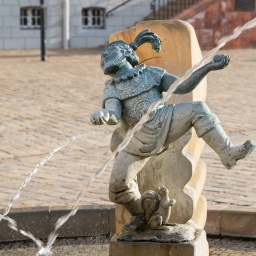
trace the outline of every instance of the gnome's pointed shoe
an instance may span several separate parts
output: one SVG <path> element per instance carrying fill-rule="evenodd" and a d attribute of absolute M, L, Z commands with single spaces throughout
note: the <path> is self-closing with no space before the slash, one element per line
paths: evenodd
<path fill-rule="evenodd" d="M 248 140 L 243 144 L 239 146 L 234 146 L 220 124 L 215 127 L 202 136 L 202 137 L 205 141 L 219 156 L 221 161 L 226 168 L 229 169 L 233 168 L 236 165 L 237 161 L 242 159 L 248 156 L 253 151 L 256 146 L 254 142 L 250 140 Z"/>
<path fill-rule="evenodd" d="M 243 145 L 239 146 L 232 146 L 230 149 L 229 147 L 219 154 L 221 158 L 221 160 L 223 164 L 227 169 L 231 169 L 236 165 L 237 161 L 242 159 L 245 158 L 251 154 L 256 146 L 251 140 L 247 140 Z"/>

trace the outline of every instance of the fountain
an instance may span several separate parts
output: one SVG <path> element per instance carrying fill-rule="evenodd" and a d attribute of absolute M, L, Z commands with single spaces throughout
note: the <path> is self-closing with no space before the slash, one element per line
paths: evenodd
<path fill-rule="evenodd" d="M 111 35 L 110 44 L 106 46 L 102 53 L 101 64 L 104 74 L 114 77 L 106 82 L 103 97 L 103 109 L 95 111 L 91 116 L 91 121 L 94 125 L 111 124 L 120 124 L 112 136 L 111 149 L 118 152 L 110 180 L 109 194 L 111 201 L 117 203 L 117 235 L 113 237 L 110 246 L 110 256 L 127 255 L 164 255 L 168 252 L 172 255 L 208 255 L 208 248 L 205 233 L 203 229 L 206 219 L 206 200 L 201 194 L 206 174 L 204 164 L 199 160 L 203 145 L 201 138 L 218 154 L 223 165 L 228 169 L 233 168 L 237 161 L 249 155 L 255 149 L 255 144 L 248 140 L 243 145 L 235 147 L 227 136 L 218 119 L 203 102 L 205 98 L 205 82 L 203 78 L 211 71 L 225 68 L 229 62 L 229 57 L 225 55 L 218 55 L 195 71 L 189 73 L 189 77 L 180 79 L 174 75 L 182 76 L 185 71 L 200 61 L 201 55 L 193 28 L 185 22 L 179 21 L 151 21 L 139 23 L 133 28 Z M 161 93 L 167 92 L 170 87 L 169 97 L 173 94 L 178 97 L 171 100 L 170 105 L 165 105 L 168 97 L 162 97 Z M 134 131 L 133 136 L 129 135 L 130 140 L 124 144 L 125 134 Z M 178 95 L 190 94 L 192 103 Z M 145 42 L 150 44 L 152 49 L 144 47 Z M 174 199 L 169 199 L 169 193 Z M 126 145 L 120 150 L 122 144 Z M 128 219 L 123 217 L 129 215 Z M 141 51 L 137 50 L 140 46 Z"/>
<path fill-rule="evenodd" d="M 50 255 L 50 249 L 55 240 L 58 235 L 54 232 L 48 241 L 52 241 L 45 246 L 39 241 L 38 243 L 28 232 L 27 234 L 31 239 L 35 241 L 38 246 L 40 250 L 38 255 Z M 125 143 L 120 144 L 118 148 L 115 149 L 113 153 L 109 159 L 113 159 L 117 152 L 119 152 L 125 148 L 129 143 L 129 141 L 133 135 L 134 131 L 139 130 L 141 126 L 148 118 L 141 118 L 142 122 L 135 127 L 133 131 L 128 134 L 127 140 L 124 140 Z M 67 220 L 70 216 L 76 213 L 77 207 L 76 203 L 72 212 L 57 223 L 55 231 Z M 163 100 L 168 100 L 167 99 L 177 87 L 181 83 L 190 75 L 186 73 L 186 76 L 178 81 L 178 82 L 174 84 L 172 90 L 168 93 L 166 98 Z M 237 29 L 232 37 L 237 36 L 243 29 L 247 29 L 255 25 L 255 19 L 249 23 L 243 28 Z M 105 168 L 109 161 L 107 161 L 105 166 L 93 177 L 88 182 L 88 186 L 104 172 Z M 11 206 L 9 204 L 8 209 L 5 213 L 1 215 L 1 219 L 5 219 L 11 223 L 15 226 L 15 222 L 14 222 L 7 216 Z M 175 212 L 175 208 L 178 204 L 178 199 L 173 196 L 171 196 L 177 200 L 177 203 L 173 205 L 172 217 L 174 217 Z M 220 47 L 225 44 L 225 40 L 229 40 L 231 38 L 227 38 L 220 43 L 219 46 Z M 157 103 L 149 109 L 149 113 L 160 103 Z M 141 177 L 139 177 L 139 180 L 143 179 L 144 170 L 142 170 Z M 83 194 L 86 190 L 78 195 L 77 202 L 79 199 Z M 120 231 L 120 224 L 123 220 L 118 219 L 119 229 Z M 208 60 L 213 54 L 214 51 L 207 56 Z M 190 197 L 197 200 L 198 195 Z M 191 223 L 194 224 L 196 218 L 192 219 Z M 122 212 L 123 210 L 122 208 L 118 211 Z M 156 162 L 155 165 L 157 166 L 159 163 Z M 144 187 L 143 183 L 139 185 Z M 186 135 L 191 136 L 191 134 L 189 133 Z M 193 204 L 194 209 L 197 208 Z M 22 231 L 23 234 L 26 235 L 26 233 Z M 193 72 L 196 68 L 192 69 Z M 135 245 L 135 243 L 132 244 Z"/>

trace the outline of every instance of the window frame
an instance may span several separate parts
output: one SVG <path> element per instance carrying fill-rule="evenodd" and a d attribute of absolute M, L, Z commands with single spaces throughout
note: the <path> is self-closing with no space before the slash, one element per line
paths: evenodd
<path fill-rule="evenodd" d="M 37 30 L 41 28 L 41 13 L 40 15 L 41 7 L 39 6 L 24 6 L 20 7 L 20 28 L 23 30 Z"/>
<path fill-rule="evenodd" d="M 105 8 L 99 7 L 89 7 L 85 8 L 82 8 L 81 15 L 82 13 L 82 25 L 83 29 L 104 29 L 105 27 L 105 18 L 106 12 Z M 87 12 L 86 14 L 84 13 Z"/>

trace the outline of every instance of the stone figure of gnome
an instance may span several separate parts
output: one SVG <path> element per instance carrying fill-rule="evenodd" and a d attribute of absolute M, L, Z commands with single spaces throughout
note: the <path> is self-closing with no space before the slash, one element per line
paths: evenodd
<path fill-rule="evenodd" d="M 234 146 L 223 129 L 218 118 L 208 107 L 204 102 L 188 102 L 179 104 L 160 104 L 150 114 L 149 118 L 140 130 L 135 133 L 127 147 L 116 155 L 109 186 L 109 194 L 110 200 L 118 204 L 122 204 L 132 215 L 130 222 L 123 226 L 123 232 L 133 232 L 145 226 L 145 216 L 141 201 L 142 197 L 139 191 L 137 183 L 137 175 L 152 155 L 159 154 L 167 149 L 169 145 L 185 134 L 193 126 L 198 136 L 203 139 L 219 156 L 222 163 L 227 169 L 231 169 L 237 161 L 249 155 L 255 147 L 254 143 L 249 140 L 239 146 Z M 172 85 L 179 78 L 158 67 L 138 65 L 139 59 L 135 52 L 139 46 L 145 43 L 150 43 L 155 51 L 159 52 L 161 47 L 161 39 L 155 34 L 146 30 L 141 32 L 130 45 L 121 40 L 113 42 L 106 46 L 102 53 L 101 60 L 101 66 L 105 74 L 113 77 L 106 82 L 103 97 L 103 109 L 95 111 L 90 118 L 92 124 L 97 125 L 107 124 L 112 125 L 118 124 L 123 117 L 131 129 L 147 111 L 151 104 L 158 101 L 162 97 L 162 93 L 168 90 Z M 223 69 L 228 65 L 230 58 L 226 55 L 216 55 L 213 60 L 192 73 L 192 75 L 178 86 L 173 93 L 178 94 L 185 94 L 191 92 L 209 72 Z"/>

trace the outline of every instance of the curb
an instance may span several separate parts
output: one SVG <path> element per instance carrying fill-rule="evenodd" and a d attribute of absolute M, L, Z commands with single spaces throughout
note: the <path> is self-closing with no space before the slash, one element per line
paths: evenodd
<path fill-rule="evenodd" d="M 207 218 L 205 229 L 207 235 L 227 236 L 251 238 L 256 238 L 256 206 L 238 206 L 216 205 L 211 205 L 208 207 Z M 115 206 L 103 206 L 94 207 L 90 206 L 81 206 L 77 213 L 68 220 L 58 231 L 59 237 L 80 237 L 110 236 L 115 234 Z M 57 220 L 64 215 L 69 213 L 72 208 L 71 206 L 66 206 L 64 207 L 54 207 L 50 211 L 48 207 L 36 208 L 16 209 L 9 213 L 8 216 L 16 221 L 19 229 L 28 231 L 38 238 L 47 238 L 53 230 Z M 0 242 L 26 240 L 26 237 L 10 229 L 6 220 L 2 220 L 0 223 Z"/>
<path fill-rule="evenodd" d="M 234 236 L 235 237 L 256 238 L 256 206 L 238 206 L 216 205 L 209 205 L 207 213 L 207 219 L 205 227 L 206 233 L 209 235 Z"/>
<path fill-rule="evenodd" d="M 106 236 L 114 234 L 115 230 L 115 207 L 103 206 L 93 208 L 86 206 L 81 206 L 75 215 L 70 217 L 66 223 L 58 230 L 58 237 L 78 237 L 83 236 L 87 237 Z M 16 221 L 18 229 L 20 229 L 31 233 L 38 238 L 47 238 L 54 229 L 55 224 L 58 219 L 64 215 L 68 214 L 72 209 L 71 205 L 64 207 L 56 207 L 50 211 L 48 207 L 36 208 L 16 209 L 9 213 L 8 216 Z M 19 233 L 9 228 L 7 220 L 2 220 L 0 223 L 0 242 L 26 240 L 26 237 Z"/>

